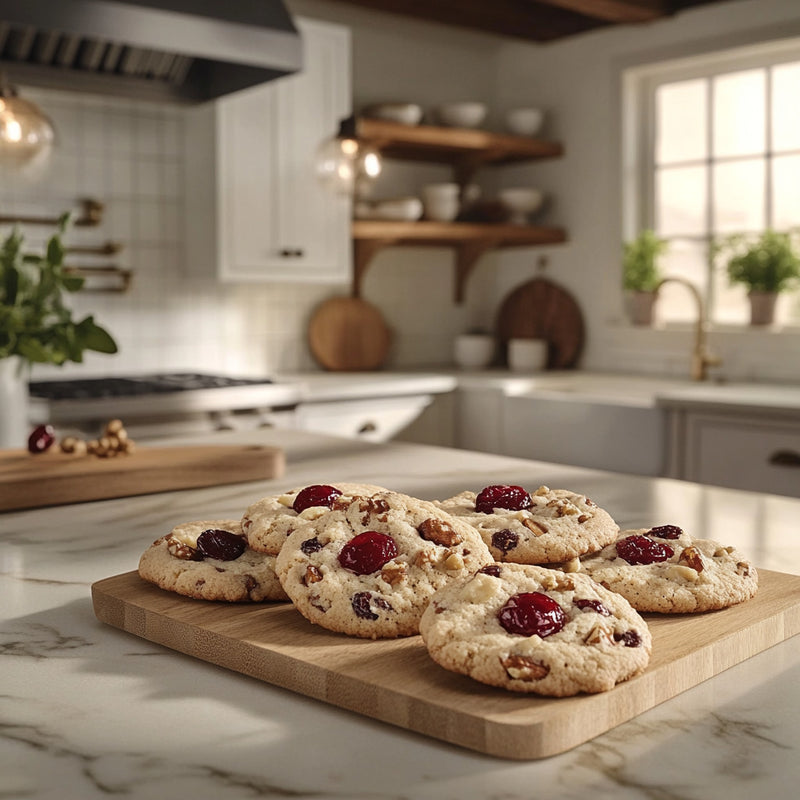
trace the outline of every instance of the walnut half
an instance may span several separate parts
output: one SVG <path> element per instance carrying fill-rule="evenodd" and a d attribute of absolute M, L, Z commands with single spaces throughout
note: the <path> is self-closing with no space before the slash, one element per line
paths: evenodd
<path fill-rule="evenodd" d="M 550 667 L 527 656 L 512 654 L 504 658 L 501 658 L 501 664 L 509 676 L 513 679 L 527 681 L 536 681 L 544 678 L 550 673 Z"/>

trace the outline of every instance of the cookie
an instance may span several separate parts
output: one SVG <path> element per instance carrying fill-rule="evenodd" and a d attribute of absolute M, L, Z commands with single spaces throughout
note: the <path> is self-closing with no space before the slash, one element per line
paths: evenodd
<path fill-rule="evenodd" d="M 619 527 L 609 514 L 584 495 L 562 489 L 551 489 L 543 485 L 532 493 L 513 485 L 490 485 L 477 494 L 468 490 L 437 504 L 450 514 L 468 522 L 479 531 L 496 560 L 530 564 L 546 564 L 564 562 L 583 554 L 596 551 L 615 540 Z"/>
<path fill-rule="evenodd" d="M 650 660 L 652 637 L 645 621 L 624 598 L 600 586 L 585 575 L 563 573 L 549 568 L 511 563 L 496 563 L 438 590 L 421 619 L 420 633 L 432 659 L 446 669 L 468 676 L 477 681 L 512 691 L 559 697 L 607 691 L 619 683 L 643 672 Z"/>
<path fill-rule="evenodd" d="M 351 497 L 356 496 L 368 496 L 379 492 L 386 491 L 385 487 L 368 484 L 354 483 L 337 483 L 336 485 L 312 484 L 294 488 L 282 494 L 267 496 L 251 504 L 245 511 L 241 521 L 242 530 L 247 538 L 249 546 L 256 551 L 277 555 L 287 537 L 296 529 L 330 508 L 333 499 L 341 494 Z"/>
<path fill-rule="evenodd" d="M 364 638 L 391 638 L 416 634 L 421 616 L 434 592 L 448 582 L 494 561 L 477 531 L 467 523 L 451 517 L 433 504 L 402 494 L 388 491 L 368 497 L 339 497 L 330 511 L 296 530 L 288 537 L 277 558 L 276 571 L 283 588 L 300 613 L 310 621 L 332 631 Z"/>
<path fill-rule="evenodd" d="M 670 613 L 692 613 L 724 608 L 747 600 L 756 594 L 758 586 L 758 572 L 742 553 L 711 540 L 694 538 L 675 525 L 664 525 L 652 528 L 622 531 L 615 542 L 595 553 L 581 558 L 580 569 L 602 585 L 622 595 L 639 611 Z"/>
<path fill-rule="evenodd" d="M 275 573 L 275 557 L 248 549 L 238 521 L 230 520 L 189 522 L 178 525 L 167 535 L 156 540 L 141 556 L 138 567 L 139 576 L 165 590 L 192 598 L 212 601 L 253 602 L 288 600 Z"/>

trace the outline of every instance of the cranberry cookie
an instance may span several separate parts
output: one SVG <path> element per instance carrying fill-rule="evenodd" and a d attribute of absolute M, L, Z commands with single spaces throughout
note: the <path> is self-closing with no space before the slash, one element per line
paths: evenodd
<path fill-rule="evenodd" d="M 477 531 L 465 522 L 451 517 L 433 504 L 403 494 L 387 491 L 367 497 L 340 496 L 329 511 L 296 530 L 288 537 L 277 558 L 276 571 L 285 591 L 300 612 L 311 622 L 333 631 L 364 638 L 392 638 L 417 634 L 419 621 L 432 593 L 447 583 L 494 561 Z"/>
<path fill-rule="evenodd" d="M 621 531 L 616 541 L 596 553 L 582 557 L 580 561 L 581 570 L 604 586 L 622 595 L 639 611 L 670 613 L 692 613 L 724 608 L 747 600 L 757 594 L 758 576 L 755 567 L 734 547 L 726 547 L 712 540 L 695 539 L 675 525 L 662 525 L 654 528 Z"/>
<path fill-rule="evenodd" d="M 369 484 L 351 483 L 337 483 L 336 485 L 314 484 L 294 488 L 283 494 L 264 497 L 249 506 L 242 517 L 241 526 L 251 548 L 260 552 L 277 555 L 287 537 L 297 528 L 312 520 L 329 509 L 336 498 L 340 497 L 369 496 L 379 492 L 388 491 L 383 487 Z"/>
<path fill-rule="evenodd" d="M 497 563 L 446 586 L 435 594 L 420 621 L 420 633 L 432 659 L 444 668 L 468 676 L 480 682 L 514 691 L 559 697 L 607 691 L 619 683 L 643 672 L 650 660 L 652 638 L 645 621 L 624 598 L 602 587 L 583 574 L 565 574 L 549 568 L 510 563 Z"/>
<path fill-rule="evenodd" d="M 496 560 L 529 564 L 547 564 L 564 562 L 583 554 L 595 551 L 615 540 L 619 527 L 611 516 L 587 497 L 564 489 L 551 489 L 543 485 L 531 494 L 520 486 L 508 485 L 489 485 L 477 494 L 466 491 L 437 504 L 448 513 L 470 523 L 479 531 Z"/>
<path fill-rule="evenodd" d="M 167 535 L 156 540 L 141 556 L 138 568 L 139 576 L 165 590 L 196 599 L 233 602 L 254 602 L 288 600 L 274 571 L 275 557 L 254 551 L 248 547 L 238 521 L 226 520 L 188 522 L 178 525 Z"/>

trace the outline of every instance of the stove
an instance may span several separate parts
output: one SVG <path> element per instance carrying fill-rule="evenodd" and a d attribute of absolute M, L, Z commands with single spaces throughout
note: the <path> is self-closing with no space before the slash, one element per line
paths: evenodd
<path fill-rule="evenodd" d="M 35 425 L 46 421 L 61 429 L 68 427 L 76 433 L 94 437 L 109 418 L 121 418 L 133 439 L 218 430 L 242 429 L 289 424 L 287 417 L 299 401 L 299 390 L 290 384 L 277 383 L 268 378 L 244 378 L 196 373 L 159 373 L 139 375 L 38 381 L 29 383 Z"/>

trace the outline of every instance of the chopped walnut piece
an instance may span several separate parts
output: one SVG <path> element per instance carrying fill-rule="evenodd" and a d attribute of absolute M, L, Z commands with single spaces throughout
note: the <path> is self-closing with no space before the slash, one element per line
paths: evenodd
<path fill-rule="evenodd" d="M 393 587 L 405 579 L 407 570 L 405 563 L 396 561 L 393 560 L 386 564 L 381 571 L 381 578 Z"/>
<path fill-rule="evenodd" d="M 422 550 L 415 555 L 414 564 L 419 567 L 424 567 L 428 564 L 435 562 L 437 559 L 437 554 L 429 550 Z"/>
<path fill-rule="evenodd" d="M 748 577 L 750 574 L 750 565 L 746 562 L 737 562 L 737 572 L 744 577 Z"/>
<path fill-rule="evenodd" d="M 324 577 L 320 569 L 313 565 L 309 565 L 306 570 L 303 580 L 303 584 L 307 586 L 314 583 L 320 582 Z"/>
<path fill-rule="evenodd" d="M 613 645 L 614 643 L 613 632 L 601 624 L 598 624 L 590 630 L 590 631 L 584 639 L 584 643 L 588 645 L 599 645 L 606 644 Z"/>
<path fill-rule="evenodd" d="M 576 556 L 576 557 L 559 565 L 560 570 L 561 569 L 566 573 L 573 573 L 581 571 L 581 563 L 580 558 Z"/>
<path fill-rule="evenodd" d="M 540 521 L 528 518 L 521 522 L 524 526 L 538 537 L 549 532 L 549 528 Z"/>
<path fill-rule="evenodd" d="M 447 521 L 435 518 L 430 518 L 423 521 L 417 528 L 420 536 L 424 539 L 438 545 L 449 547 L 462 542 L 463 538 Z"/>
<path fill-rule="evenodd" d="M 543 679 L 550 673 L 550 667 L 527 656 L 513 654 L 501 659 L 501 664 L 512 679 L 528 681 L 534 681 Z"/>
<path fill-rule="evenodd" d="M 537 496 L 542 496 L 546 495 L 550 492 L 550 488 L 545 485 L 541 485 L 533 494 Z"/>
<path fill-rule="evenodd" d="M 453 552 L 448 555 L 444 561 L 444 568 L 449 571 L 455 571 L 462 570 L 465 566 L 463 558 L 459 552 Z"/>
<path fill-rule="evenodd" d="M 167 548 L 171 555 L 180 559 L 193 561 L 202 560 L 202 554 L 195 548 L 188 545 L 171 535 L 166 537 Z"/>
<path fill-rule="evenodd" d="M 702 556 L 695 546 L 689 546 L 683 550 L 678 560 L 684 562 L 698 573 L 703 571 L 704 565 Z"/>
<path fill-rule="evenodd" d="M 588 521 L 592 518 L 590 514 L 586 514 L 584 513 L 579 516 L 577 520 L 578 524 L 582 524 Z"/>

